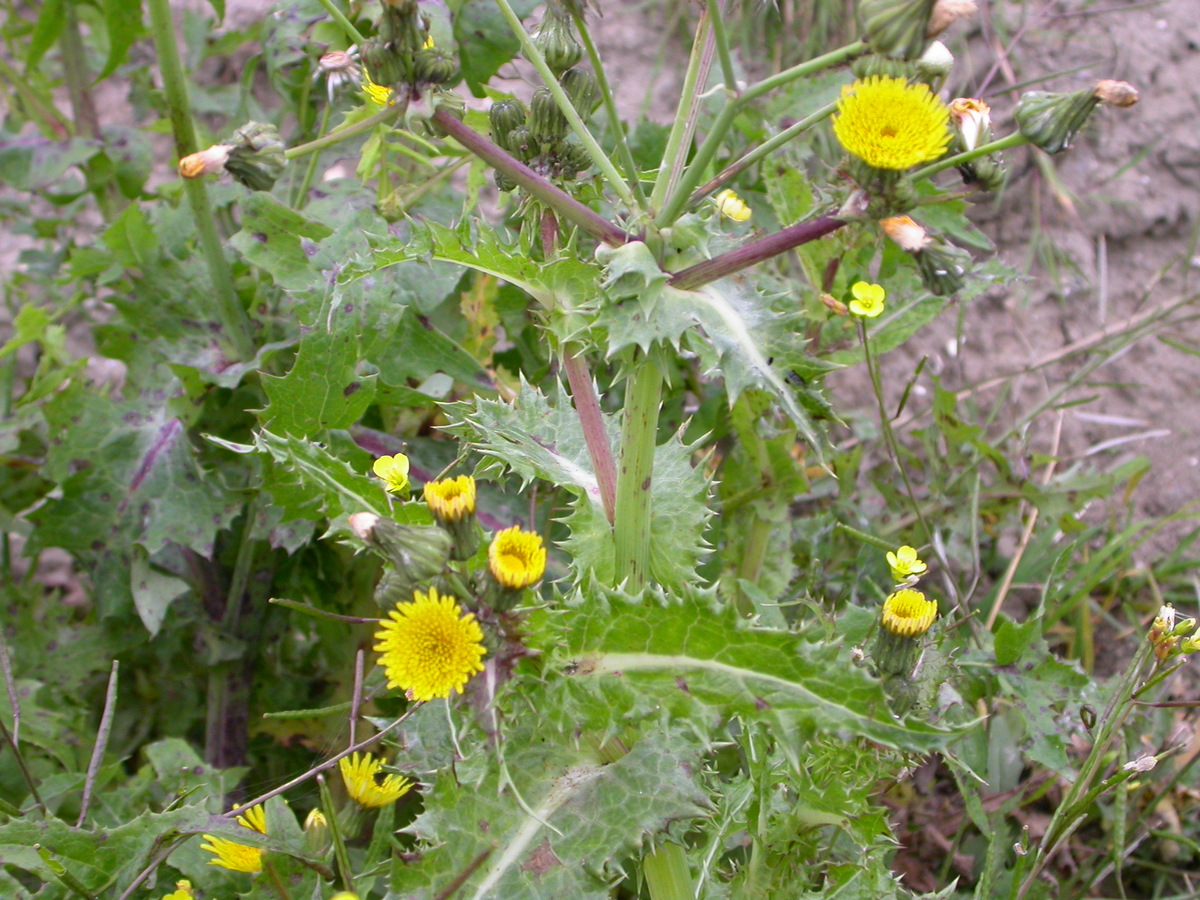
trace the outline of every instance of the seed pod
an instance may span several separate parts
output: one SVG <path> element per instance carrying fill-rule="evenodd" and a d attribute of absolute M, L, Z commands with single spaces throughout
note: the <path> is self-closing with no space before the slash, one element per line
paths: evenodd
<path fill-rule="evenodd" d="M 566 135 L 568 128 L 568 124 L 554 97 L 547 88 L 539 88 L 533 95 L 530 106 L 529 128 L 534 140 L 544 143 L 553 143 Z"/>
<path fill-rule="evenodd" d="M 435 47 L 428 47 L 417 51 L 414 55 L 414 77 L 419 82 L 438 84 L 449 84 L 457 80 L 459 74 L 458 67 L 452 54 L 445 50 Z"/>
<path fill-rule="evenodd" d="M 581 117 L 586 118 L 594 111 L 600 101 L 599 87 L 595 76 L 590 72 L 577 68 L 571 68 L 561 76 L 560 83 L 572 104 Z"/>
<path fill-rule="evenodd" d="M 523 103 L 516 99 L 508 99 L 495 102 L 489 110 L 489 120 L 493 138 L 500 147 L 515 155 L 515 151 L 510 141 L 511 134 L 514 130 L 526 126 L 527 112 Z"/>

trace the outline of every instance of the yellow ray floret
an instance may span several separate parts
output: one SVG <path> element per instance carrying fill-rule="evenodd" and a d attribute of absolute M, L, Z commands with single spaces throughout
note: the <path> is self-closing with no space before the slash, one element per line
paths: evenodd
<path fill-rule="evenodd" d="M 383 762 L 374 758 L 371 753 L 360 754 L 356 752 L 339 760 L 339 766 L 348 795 L 361 805 L 370 808 L 381 807 L 393 803 L 409 791 L 413 783 L 409 779 L 393 774 L 386 775 L 382 781 L 377 781 L 377 774 L 383 769 Z"/>
<path fill-rule="evenodd" d="M 201 845 L 201 849 L 211 852 L 215 857 L 209 864 L 237 871 L 253 874 L 262 870 L 262 859 L 264 851 L 260 848 L 248 846 L 227 839 L 209 835 L 203 835 L 207 843 Z M 237 822 L 244 827 L 266 835 L 266 821 L 265 810 L 259 805 L 249 808 L 244 815 L 237 816 Z"/>
<path fill-rule="evenodd" d="M 476 484 L 473 477 L 465 475 L 427 483 L 424 488 L 424 496 L 432 514 L 439 523 L 446 524 L 460 521 L 474 514 L 476 502 Z"/>
<path fill-rule="evenodd" d="M 384 667 L 389 687 L 403 689 L 411 699 L 421 701 L 448 697 L 452 691 L 462 692 L 467 681 L 484 667 L 480 661 L 486 653 L 482 631 L 473 613 L 464 615 L 458 603 L 451 597 L 439 597 L 436 588 L 431 587 L 426 595 L 415 590 L 413 602 L 398 603 L 375 635 L 378 642 L 373 649 L 380 654 L 379 664 Z"/>
<path fill-rule="evenodd" d="M 948 107 L 924 84 L 909 84 L 905 79 L 876 76 L 854 83 L 844 88 L 833 123 L 835 136 L 847 151 L 877 169 L 905 170 L 944 155 L 951 138 Z"/>
<path fill-rule="evenodd" d="M 535 584 L 544 574 L 546 562 L 546 552 L 539 534 L 522 531 L 517 525 L 496 533 L 489 547 L 488 563 L 491 573 L 502 586 L 511 590 L 520 590 Z"/>

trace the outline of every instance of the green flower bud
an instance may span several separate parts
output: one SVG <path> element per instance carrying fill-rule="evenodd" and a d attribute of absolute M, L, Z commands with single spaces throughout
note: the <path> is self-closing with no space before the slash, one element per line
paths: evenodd
<path fill-rule="evenodd" d="M 519 186 L 509 176 L 497 170 L 493 172 L 493 178 L 496 185 L 497 189 L 503 192 L 510 192 L 515 190 Z"/>
<path fill-rule="evenodd" d="M 268 191 L 272 188 L 286 166 L 285 148 L 280 138 L 278 130 L 274 125 L 251 122 L 234 132 L 228 158 L 225 163 L 226 170 L 238 181 L 252 190 Z"/>
<path fill-rule="evenodd" d="M 896 59 L 875 53 L 871 53 L 855 58 L 850 64 L 851 71 L 858 80 L 865 80 L 876 75 L 888 78 L 901 78 L 910 79 L 916 75 L 916 66 L 913 62 L 901 59 Z"/>
<path fill-rule="evenodd" d="M 533 38 L 533 42 L 542 54 L 548 66 L 557 76 L 578 63 L 582 57 L 583 50 L 574 35 L 570 16 L 566 11 L 554 3 L 547 4 L 546 15 L 538 31 Z"/>
<path fill-rule="evenodd" d="M 393 44 L 377 40 L 365 42 L 361 49 L 360 56 L 365 72 L 373 83 L 386 87 L 390 87 L 410 81 L 411 69 L 411 55 L 398 53 Z"/>
<path fill-rule="evenodd" d="M 875 52 L 892 57 L 904 59 L 915 59 L 922 54 L 929 42 L 927 33 L 935 0 L 859 0 L 858 13 L 866 41 Z"/>
<path fill-rule="evenodd" d="M 586 149 L 582 144 L 573 141 L 569 142 L 563 141 L 555 148 L 553 168 L 554 174 L 565 179 L 573 179 L 582 171 L 588 169 L 592 164 L 591 158 Z"/>
<path fill-rule="evenodd" d="M 417 51 L 414 55 L 413 62 L 413 72 L 415 80 L 419 82 L 446 85 L 455 82 L 459 76 L 458 66 L 452 54 L 447 51 L 437 47 L 428 47 Z"/>
<path fill-rule="evenodd" d="M 973 263 L 973 259 L 966 251 L 940 239 L 936 239 L 916 255 L 919 270 L 926 288 L 936 296 L 952 295 L 960 290 L 965 282 L 965 277 Z"/>
<path fill-rule="evenodd" d="M 330 829 L 327 821 L 321 810 L 313 809 L 308 814 L 304 823 L 305 850 L 310 856 L 321 857 L 327 852 L 331 844 Z"/>
<path fill-rule="evenodd" d="M 403 525 L 369 512 L 351 514 L 348 521 L 351 529 L 374 553 L 391 563 L 394 568 L 383 580 L 376 592 L 377 601 L 384 592 L 389 598 L 398 591 L 402 596 L 406 590 L 409 598 L 413 589 L 441 572 L 450 556 L 453 540 L 446 531 L 434 526 L 415 526 Z"/>
<path fill-rule="evenodd" d="M 530 106 L 529 128 L 534 140 L 543 143 L 553 143 L 565 136 L 568 129 L 568 122 L 558 106 L 554 97 L 547 88 L 539 88 L 533 95 Z"/>
<path fill-rule="evenodd" d="M 535 158 L 539 154 L 540 149 L 535 140 L 529 127 L 522 125 L 512 130 L 508 136 L 509 152 L 520 161 L 527 162 Z"/>
<path fill-rule="evenodd" d="M 384 0 L 382 16 L 379 27 L 379 32 L 385 45 L 389 46 L 398 55 L 409 59 L 426 44 L 426 27 L 420 16 L 419 6 L 416 0 Z"/>
<path fill-rule="evenodd" d="M 1067 149 L 1072 139 L 1088 120 L 1096 106 L 1102 103 L 1120 108 L 1126 108 L 1135 104 L 1138 99 L 1137 90 L 1126 83 L 1106 80 L 1096 84 L 1093 88 L 1069 93 L 1029 92 L 1023 95 L 1013 114 L 1020 132 L 1029 142 L 1051 154 Z"/>
<path fill-rule="evenodd" d="M 523 103 L 515 98 L 494 102 L 489 111 L 489 119 L 493 140 L 502 148 L 515 155 L 516 151 L 510 141 L 510 136 L 515 129 L 525 126 L 527 119 L 527 111 Z"/>
<path fill-rule="evenodd" d="M 571 68 L 560 77 L 560 84 L 574 107 L 581 117 L 586 119 L 596 108 L 600 101 L 600 93 L 598 83 L 594 75 L 590 72 L 577 68 Z"/>

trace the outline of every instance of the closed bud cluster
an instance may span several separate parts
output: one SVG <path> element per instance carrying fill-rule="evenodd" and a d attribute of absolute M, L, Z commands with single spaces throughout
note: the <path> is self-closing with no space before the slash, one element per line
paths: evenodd
<path fill-rule="evenodd" d="M 1161 662 L 1178 655 L 1189 655 L 1200 650 L 1200 629 L 1188 636 L 1195 629 L 1198 621 L 1194 618 L 1178 619 L 1173 605 L 1167 604 L 1161 608 L 1150 629 L 1148 638 L 1152 645 L 1156 658 Z"/>
<path fill-rule="evenodd" d="M 920 56 L 930 40 L 927 36 L 935 0 L 859 0 L 858 13 L 866 41 L 876 53 L 895 58 L 912 60 Z"/>
<path fill-rule="evenodd" d="M 851 61 L 850 66 L 851 71 L 857 79 L 864 80 L 874 76 L 909 79 L 914 77 L 917 73 L 917 66 L 915 62 L 903 59 L 899 59 L 876 53 L 869 53 L 858 57 Z"/>
<path fill-rule="evenodd" d="M 438 47 L 424 47 L 415 53 L 413 59 L 413 74 L 415 82 L 442 85 L 447 85 L 457 81 L 460 73 L 454 55 Z"/>
<path fill-rule="evenodd" d="M 534 140 L 542 144 L 552 144 L 565 137 L 568 129 L 568 123 L 549 88 L 540 88 L 534 92 L 530 103 L 529 128 Z"/>
<path fill-rule="evenodd" d="M 278 130 L 274 125 L 251 122 L 235 131 L 225 168 L 235 179 L 252 190 L 266 191 L 271 189 L 282 173 L 286 165 L 285 148 L 280 138 Z"/>
<path fill-rule="evenodd" d="M 1014 118 L 1022 135 L 1031 143 L 1048 153 L 1054 154 L 1068 148 L 1072 139 L 1088 120 L 1096 106 L 1102 104 L 1126 109 L 1138 101 L 1138 92 L 1128 83 L 1106 80 L 1098 83 L 1091 88 L 1069 93 L 1029 92 L 1023 95 L 1014 112 Z"/>
<path fill-rule="evenodd" d="M 591 72 L 578 68 L 571 68 L 560 77 L 560 84 L 576 110 L 582 118 L 587 118 L 596 108 L 600 101 L 600 92 L 596 78 Z"/>

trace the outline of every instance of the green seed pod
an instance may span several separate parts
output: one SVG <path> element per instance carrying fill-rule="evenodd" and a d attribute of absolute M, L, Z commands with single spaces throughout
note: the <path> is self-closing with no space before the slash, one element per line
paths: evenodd
<path fill-rule="evenodd" d="M 489 120 L 493 138 L 498 145 L 510 153 L 516 153 L 510 142 L 510 136 L 513 131 L 526 125 L 527 117 L 527 111 L 523 103 L 516 99 L 508 99 L 495 102 L 489 110 Z"/>
<path fill-rule="evenodd" d="M 600 92 L 596 78 L 592 73 L 578 68 L 571 68 L 561 76 L 560 83 L 572 104 L 581 117 L 586 119 L 596 108 L 600 101 Z"/>
<path fill-rule="evenodd" d="M 428 47 L 417 51 L 414 55 L 413 62 L 413 70 L 416 81 L 443 85 L 450 84 L 457 80 L 459 76 L 458 67 L 452 54 L 445 50 L 435 47 Z"/>
<path fill-rule="evenodd" d="M 534 140 L 544 143 L 553 143 L 565 136 L 568 129 L 567 121 L 550 91 L 546 88 L 539 88 L 533 95 L 530 106 L 529 128 Z"/>
<path fill-rule="evenodd" d="M 225 164 L 226 170 L 238 181 L 252 190 L 270 191 L 286 166 L 285 149 L 275 125 L 251 122 L 234 132 L 232 146 Z"/>
<path fill-rule="evenodd" d="M 579 62 L 582 57 L 583 50 L 573 34 L 573 27 L 569 16 L 563 9 L 552 3 L 547 6 L 546 16 L 537 33 L 533 38 L 533 42 L 542 54 L 548 66 L 555 74 L 559 75 Z"/>
<path fill-rule="evenodd" d="M 929 42 L 927 32 L 935 0 L 860 0 L 858 10 L 866 41 L 875 52 L 892 57 L 904 59 L 915 59 L 922 54 Z"/>

